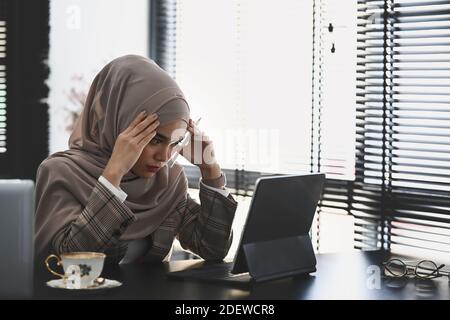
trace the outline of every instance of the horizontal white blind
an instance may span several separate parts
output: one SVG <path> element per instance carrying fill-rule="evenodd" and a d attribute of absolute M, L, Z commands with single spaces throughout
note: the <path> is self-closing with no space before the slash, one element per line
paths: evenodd
<path fill-rule="evenodd" d="M 150 16 L 151 29 L 150 40 L 151 43 L 150 48 L 151 56 L 162 68 L 175 77 L 175 65 L 176 43 L 176 0 L 165 0 L 163 1 L 151 1 Z"/>
<path fill-rule="evenodd" d="M 389 121 L 392 106 L 388 94 L 392 71 L 387 60 L 392 47 L 387 33 L 390 28 L 392 0 L 358 0 L 357 95 L 357 113 L 356 176 L 355 183 L 349 191 L 351 196 L 349 200 L 350 212 L 355 218 L 355 231 L 356 248 L 389 248 L 389 222 L 387 217 L 391 214 L 390 199 L 391 191 L 389 142 L 391 129 Z"/>
<path fill-rule="evenodd" d="M 382 240 L 394 251 L 438 259 L 450 259 L 450 92 L 450 0 L 427 0 L 363 1 L 359 2 L 361 25 L 359 40 L 359 72 L 358 81 L 359 133 L 360 168 L 364 171 L 364 182 L 366 186 L 372 186 L 372 190 L 366 189 L 359 202 L 359 214 L 378 222 L 375 209 L 378 205 L 383 223 L 375 224 Z"/>
<path fill-rule="evenodd" d="M 5 153 L 7 149 L 6 130 L 6 98 L 7 100 L 6 91 L 7 87 L 6 78 L 6 47 L 7 36 L 6 12 L 6 1 L 1 0 L 0 3 L 0 153 Z"/>
<path fill-rule="evenodd" d="M 450 261 L 450 1 L 435 0 L 427 1 L 396 0 L 392 7 L 393 21 L 389 35 L 393 48 L 389 61 L 392 72 L 389 91 L 392 104 L 391 121 L 393 125 L 393 131 L 391 135 L 390 151 L 392 155 L 392 186 L 394 209 L 391 225 L 391 248 L 395 251 L 420 253 L 429 256 L 443 256 Z"/>

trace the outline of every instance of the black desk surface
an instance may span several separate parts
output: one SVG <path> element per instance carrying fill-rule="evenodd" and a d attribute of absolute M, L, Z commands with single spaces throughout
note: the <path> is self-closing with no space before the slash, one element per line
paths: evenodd
<path fill-rule="evenodd" d="M 53 278 L 51 274 L 36 272 L 33 299 L 172 299 L 199 299 L 204 300 L 227 299 L 450 299 L 449 281 L 447 277 L 442 277 L 434 280 L 396 279 L 387 279 L 379 276 L 379 267 L 383 261 L 389 258 L 389 253 L 378 251 L 361 252 L 337 254 L 323 254 L 317 255 L 317 272 L 309 276 L 282 279 L 253 285 L 248 289 L 239 288 L 190 280 L 179 280 L 167 278 L 166 274 L 167 270 L 180 270 L 193 265 L 204 263 L 199 260 L 193 260 L 175 261 L 166 263 L 111 266 L 105 266 L 103 276 L 121 281 L 123 286 L 95 294 L 83 294 L 66 290 L 55 289 L 47 287 L 45 282 Z"/>

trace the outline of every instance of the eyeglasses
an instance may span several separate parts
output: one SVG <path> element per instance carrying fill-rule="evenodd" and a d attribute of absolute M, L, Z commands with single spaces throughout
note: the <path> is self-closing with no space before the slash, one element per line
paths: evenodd
<path fill-rule="evenodd" d="M 169 168 L 172 168 L 178 156 L 180 151 L 188 144 L 191 138 L 191 134 L 188 132 L 187 131 L 183 139 L 182 140 L 175 148 L 172 152 L 172 154 L 170 158 L 167 163 Z M 201 116 L 195 123 L 195 125 L 198 125 L 201 119 Z"/>
<path fill-rule="evenodd" d="M 382 264 L 384 268 L 386 276 L 394 277 L 398 278 L 410 276 L 416 277 L 422 279 L 432 279 L 443 276 L 447 276 L 450 281 L 450 273 L 441 271 L 445 264 L 438 265 L 434 262 L 429 260 L 423 260 L 419 262 L 415 265 L 410 265 L 406 263 L 399 259 L 391 259 L 386 262 L 383 262 Z"/>

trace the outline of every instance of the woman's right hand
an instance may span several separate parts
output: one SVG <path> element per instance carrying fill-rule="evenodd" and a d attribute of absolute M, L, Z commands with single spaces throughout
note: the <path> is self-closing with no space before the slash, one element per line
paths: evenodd
<path fill-rule="evenodd" d="M 144 148 L 156 134 L 156 129 L 159 125 L 157 114 L 153 114 L 149 116 L 143 111 L 134 119 L 130 126 L 120 133 L 115 143 L 111 157 L 102 175 L 117 188 L 120 184 L 122 177 L 132 168 L 139 158 Z"/>

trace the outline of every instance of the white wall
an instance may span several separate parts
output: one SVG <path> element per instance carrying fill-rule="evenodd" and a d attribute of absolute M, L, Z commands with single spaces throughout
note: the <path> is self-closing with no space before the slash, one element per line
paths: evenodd
<path fill-rule="evenodd" d="M 70 110 L 76 111 L 80 108 L 80 104 L 70 100 L 69 95 L 72 88 L 79 92 L 87 93 L 89 86 L 95 75 L 106 63 L 118 56 L 131 53 L 135 54 L 148 55 L 148 33 L 149 29 L 148 12 L 148 0 L 135 0 L 131 1 L 119 0 L 52 0 L 50 11 L 50 45 L 49 62 L 51 71 L 48 83 L 50 90 L 49 98 L 50 114 L 50 153 L 67 149 L 67 144 L 70 133 L 67 128 L 70 124 Z"/>

